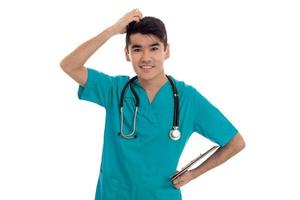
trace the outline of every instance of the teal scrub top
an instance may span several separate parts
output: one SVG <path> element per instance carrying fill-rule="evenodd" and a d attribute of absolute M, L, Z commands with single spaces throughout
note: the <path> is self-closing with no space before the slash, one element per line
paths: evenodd
<path fill-rule="evenodd" d="M 103 148 L 101 165 L 95 198 L 97 200 L 182 200 L 180 189 L 176 189 L 169 180 L 176 170 L 179 159 L 186 143 L 193 132 L 197 132 L 212 141 L 222 146 L 229 142 L 237 132 L 236 128 L 225 118 L 223 114 L 206 99 L 193 87 L 173 78 L 177 88 L 180 100 L 179 109 L 179 122 L 181 134 L 181 139 L 175 142 L 169 138 L 169 133 L 172 128 L 173 122 L 173 93 L 171 85 L 168 81 L 160 88 L 151 104 L 145 91 L 137 79 L 132 85 L 140 99 L 140 105 L 136 121 L 136 139 L 125 139 L 119 136 L 120 128 L 120 111 L 119 107 L 121 91 L 129 78 L 128 76 L 110 76 L 101 72 L 88 68 L 88 76 L 87 81 L 84 87 L 79 86 L 78 95 L 79 99 L 93 102 L 105 108 L 106 115 Z M 126 92 L 124 100 L 124 133 L 131 133 L 133 126 L 133 118 L 135 106 L 135 100 L 133 95 L 129 89 Z"/>

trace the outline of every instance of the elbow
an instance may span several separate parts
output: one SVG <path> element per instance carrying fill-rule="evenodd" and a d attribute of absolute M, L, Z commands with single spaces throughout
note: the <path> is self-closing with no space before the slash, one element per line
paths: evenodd
<path fill-rule="evenodd" d="M 62 70 L 66 73 L 69 73 L 72 69 L 72 67 L 73 69 L 75 65 L 68 62 L 64 59 L 64 60 L 61 61 L 59 65 Z"/>
<path fill-rule="evenodd" d="M 240 145 L 240 150 L 243 150 L 246 146 L 246 144 L 244 140 L 243 139 Z"/>
<path fill-rule="evenodd" d="M 228 148 L 232 149 L 233 152 L 236 152 L 234 154 L 239 152 L 245 148 L 246 146 L 246 144 L 243 138 L 240 133 L 237 133 L 227 145 L 224 145 Z"/>
<path fill-rule="evenodd" d="M 66 60 L 62 60 L 59 65 L 63 71 L 66 71 L 67 67 L 67 65 L 65 61 Z"/>
<path fill-rule="evenodd" d="M 72 61 L 65 58 L 65 59 L 62 60 L 59 65 L 62 70 L 66 73 L 68 74 L 75 70 L 80 68 L 83 67 L 83 64 L 75 62 Z"/>
<path fill-rule="evenodd" d="M 245 140 L 243 138 L 239 133 L 238 142 L 236 144 L 238 150 L 239 148 L 239 151 L 243 150 L 246 146 Z"/>

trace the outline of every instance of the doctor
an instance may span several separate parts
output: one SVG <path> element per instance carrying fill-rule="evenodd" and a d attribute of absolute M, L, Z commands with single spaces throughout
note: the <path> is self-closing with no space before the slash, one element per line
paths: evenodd
<path fill-rule="evenodd" d="M 180 189 L 184 185 L 211 169 L 223 163 L 244 148 L 245 144 L 242 137 L 234 126 L 226 119 L 224 115 L 199 93 L 194 87 L 165 74 L 164 69 L 164 61 L 170 57 L 170 49 L 164 24 L 161 20 L 153 17 L 143 17 L 140 10 L 136 9 L 127 13 L 117 22 L 78 47 L 61 61 L 60 65 L 63 70 L 79 84 L 78 97 L 83 100 L 93 102 L 105 108 L 106 114 L 102 160 L 95 198 L 97 200 L 178 200 L 182 199 Z M 85 66 L 86 62 L 110 37 L 126 32 L 125 56 L 127 61 L 131 62 L 137 77 L 133 79 L 127 76 L 112 76 Z M 216 153 L 201 165 L 192 170 L 186 172 L 172 182 L 168 180 L 175 172 L 181 154 L 187 141 L 193 132 L 201 134 L 221 146 Z"/>

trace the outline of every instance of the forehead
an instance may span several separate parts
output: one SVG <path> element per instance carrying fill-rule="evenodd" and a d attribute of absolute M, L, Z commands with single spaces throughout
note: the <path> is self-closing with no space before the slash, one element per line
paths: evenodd
<path fill-rule="evenodd" d="M 151 45 L 155 43 L 157 43 L 162 46 L 163 44 L 159 39 L 159 38 L 152 34 L 145 34 L 138 33 L 130 35 L 130 45 L 128 46 L 138 45 L 144 47 L 150 46 Z"/>

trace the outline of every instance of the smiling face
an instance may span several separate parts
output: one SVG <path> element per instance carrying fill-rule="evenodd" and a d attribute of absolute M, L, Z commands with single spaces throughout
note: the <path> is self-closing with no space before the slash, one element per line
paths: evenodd
<path fill-rule="evenodd" d="M 148 81 L 152 81 L 165 79 L 164 67 L 164 63 L 165 59 L 169 58 L 169 46 L 164 47 L 164 44 L 155 36 L 151 34 L 146 35 L 144 34 L 137 33 L 130 36 L 130 43 L 126 49 L 125 47 L 125 52 L 127 61 L 131 61 L 135 72 L 140 80 Z"/>

